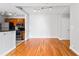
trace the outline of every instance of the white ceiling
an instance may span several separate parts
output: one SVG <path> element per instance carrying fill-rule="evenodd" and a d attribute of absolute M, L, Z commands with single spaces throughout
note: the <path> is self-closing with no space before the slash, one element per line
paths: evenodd
<path fill-rule="evenodd" d="M 70 6 L 72 4 L 68 3 L 13 3 L 10 5 L 14 5 L 17 6 L 15 5 L 20 6 Z"/>
<path fill-rule="evenodd" d="M 24 13 L 20 10 L 18 8 L 17 9 L 15 5 L 9 4 L 0 4 L 0 12 L 4 11 L 2 12 L 6 11 L 9 12 L 16 13 L 17 16 L 24 16 L 25 13 Z"/>
<path fill-rule="evenodd" d="M 39 7 L 41 6 L 27 6 L 29 7 L 23 6 L 25 7 L 22 7 L 27 13 L 32 14 L 58 14 L 69 13 L 71 11 L 68 9 L 71 9 L 67 6 L 51 6 L 49 7 L 45 6 Z"/>
<path fill-rule="evenodd" d="M 66 4 L 66 3 L 58 3 L 56 4 L 56 3 L 35 3 L 35 4 L 34 3 L 2 3 L 2 4 L 0 4 L 0 11 L 8 11 L 9 12 L 17 13 L 17 15 L 25 15 L 25 13 L 22 11 L 20 9 L 16 8 L 16 6 L 21 6 L 26 12 L 28 12 L 28 13 L 35 13 L 35 12 L 33 12 L 33 10 L 37 10 L 40 9 L 41 7 L 48 7 L 48 6 L 52 6 L 53 7 L 52 10 L 49 11 L 49 9 L 44 9 L 44 10 L 41 10 L 41 12 L 40 13 L 63 13 L 64 12 L 64 13 L 68 13 L 69 12 L 69 7 L 71 4 Z M 37 13 L 37 12 L 36 13 Z"/>

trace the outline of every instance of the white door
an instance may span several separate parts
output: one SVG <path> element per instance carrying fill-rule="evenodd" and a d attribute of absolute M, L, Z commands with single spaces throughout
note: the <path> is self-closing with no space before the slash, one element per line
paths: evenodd
<path fill-rule="evenodd" d="M 64 18 L 60 16 L 57 16 L 57 32 L 59 37 L 63 39 L 70 39 L 70 19 L 68 18 Z"/>

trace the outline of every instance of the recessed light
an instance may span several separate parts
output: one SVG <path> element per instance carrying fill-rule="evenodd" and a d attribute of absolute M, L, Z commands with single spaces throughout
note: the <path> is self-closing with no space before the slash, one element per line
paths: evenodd
<path fill-rule="evenodd" d="M 33 10 L 33 12 L 37 12 L 37 10 Z"/>
<path fill-rule="evenodd" d="M 37 11 L 40 12 L 40 10 Z"/>

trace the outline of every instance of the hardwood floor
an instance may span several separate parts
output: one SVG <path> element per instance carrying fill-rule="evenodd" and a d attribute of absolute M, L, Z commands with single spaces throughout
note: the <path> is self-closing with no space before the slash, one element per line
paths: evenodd
<path fill-rule="evenodd" d="M 66 39 L 68 40 L 64 39 L 66 40 L 61 40 L 61 41 L 65 46 L 69 48 L 70 46 L 70 40 Z"/>
<path fill-rule="evenodd" d="M 32 38 L 34 39 L 30 39 L 22 43 L 18 46 L 15 48 L 17 49 L 15 49 L 6 55 L 9 56 L 78 56 L 73 52 L 71 51 L 73 50 L 71 50 L 62 43 L 59 39 L 55 38 Z"/>

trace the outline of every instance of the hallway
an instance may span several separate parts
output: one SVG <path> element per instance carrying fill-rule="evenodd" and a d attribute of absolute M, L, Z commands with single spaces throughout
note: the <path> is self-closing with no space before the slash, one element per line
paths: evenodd
<path fill-rule="evenodd" d="M 18 46 L 15 48 L 17 49 L 15 49 L 6 55 L 11 56 L 76 56 L 76 54 L 66 46 L 64 45 L 66 44 L 61 43 L 63 42 L 56 38 L 32 38 L 34 39 L 30 39 L 22 43 Z"/>

